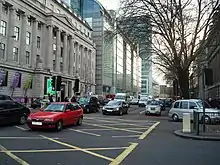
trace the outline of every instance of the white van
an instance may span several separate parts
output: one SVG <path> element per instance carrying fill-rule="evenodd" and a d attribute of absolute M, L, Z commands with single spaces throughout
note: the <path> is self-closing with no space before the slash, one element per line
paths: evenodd
<path fill-rule="evenodd" d="M 120 100 L 124 101 L 130 105 L 131 100 L 130 95 L 129 95 L 125 93 L 117 93 L 114 99 L 115 100 Z"/>

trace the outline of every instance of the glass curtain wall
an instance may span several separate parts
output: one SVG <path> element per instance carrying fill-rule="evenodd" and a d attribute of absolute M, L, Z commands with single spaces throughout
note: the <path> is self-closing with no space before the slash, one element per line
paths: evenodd
<path fill-rule="evenodd" d="M 131 48 L 127 43 L 126 48 L 126 88 L 127 92 L 132 92 L 131 89 Z"/>

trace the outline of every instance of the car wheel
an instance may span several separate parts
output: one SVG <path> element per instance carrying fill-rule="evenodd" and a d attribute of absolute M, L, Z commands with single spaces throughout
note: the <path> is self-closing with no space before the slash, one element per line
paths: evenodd
<path fill-rule="evenodd" d="M 119 116 L 122 116 L 123 115 L 123 111 L 121 110 L 119 110 Z"/>
<path fill-rule="evenodd" d="M 161 116 L 161 112 L 157 115 L 160 116 Z"/>
<path fill-rule="evenodd" d="M 205 124 L 210 124 L 211 122 L 211 118 L 210 117 L 206 115 L 205 118 Z M 201 122 L 203 123 L 203 122 L 203 116 L 201 120 L 202 120 Z"/>
<path fill-rule="evenodd" d="M 104 112 L 101 113 L 104 115 L 106 115 L 106 113 Z"/>
<path fill-rule="evenodd" d="M 82 125 L 83 119 L 82 117 L 79 117 L 77 123 L 75 123 L 79 126 Z"/>
<path fill-rule="evenodd" d="M 19 120 L 19 124 L 22 125 L 24 125 L 26 122 L 27 117 L 24 115 L 22 115 Z"/>
<path fill-rule="evenodd" d="M 176 122 L 179 121 L 179 118 L 177 114 L 173 114 L 172 119 L 172 120 Z"/>
<path fill-rule="evenodd" d="M 56 131 L 58 131 L 58 132 L 62 130 L 63 128 L 63 123 L 60 119 L 58 122 L 57 120 L 56 127 Z"/>

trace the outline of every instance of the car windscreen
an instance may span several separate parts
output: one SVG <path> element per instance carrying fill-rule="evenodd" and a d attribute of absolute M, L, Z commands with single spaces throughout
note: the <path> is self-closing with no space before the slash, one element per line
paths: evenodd
<path fill-rule="evenodd" d="M 81 99 L 80 97 L 78 101 L 79 103 L 80 104 L 84 104 L 88 102 L 89 102 L 89 98 L 81 97 Z"/>
<path fill-rule="evenodd" d="M 111 101 L 107 103 L 108 106 L 112 106 L 121 105 L 121 101 Z"/>
<path fill-rule="evenodd" d="M 150 101 L 146 104 L 151 105 L 159 105 L 159 101 Z"/>
<path fill-rule="evenodd" d="M 65 109 L 65 104 L 51 104 L 48 106 L 47 107 L 45 110 L 45 111 L 52 112 L 63 112 Z"/>
<path fill-rule="evenodd" d="M 125 99 L 125 96 L 121 95 L 116 95 L 115 99 Z"/>

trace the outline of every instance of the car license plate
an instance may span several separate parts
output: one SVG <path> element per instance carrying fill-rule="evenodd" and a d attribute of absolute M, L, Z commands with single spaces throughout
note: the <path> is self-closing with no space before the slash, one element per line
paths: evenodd
<path fill-rule="evenodd" d="M 151 110 L 155 110 L 155 108 L 151 108 Z"/>
<path fill-rule="evenodd" d="M 42 124 L 42 122 L 32 122 L 32 125 L 36 125 L 41 126 Z"/>
<path fill-rule="evenodd" d="M 107 110 L 108 112 L 112 112 L 112 110 Z"/>

